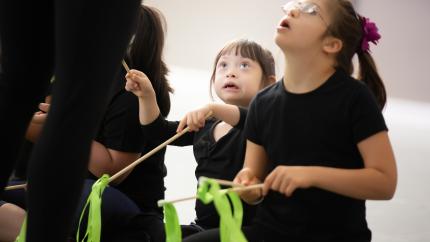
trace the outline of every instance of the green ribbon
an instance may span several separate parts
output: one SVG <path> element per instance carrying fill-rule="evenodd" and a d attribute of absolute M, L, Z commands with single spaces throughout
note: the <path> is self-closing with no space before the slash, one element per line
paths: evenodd
<path fill-rule="evenodd" d="M 212 200 L 220 217 L 220 234 L 221 242 L 245 242 L 247 241 L 241 229 L 242 220 L 243 216 L 243 209 L 241 201 L 238 195 L 234 192 L 226 192 L 226 190 L 221 190 L 219 184 L 215 181 L 210 179 L 206 179 L 200 183 L 197 193 L 197 197 L 205 204 L 209 204 Z M 230 198 L 231 203 L 233 207 L 233 212 L 231 206 L 228 198 Z"/>
<path fill-rule="evenodd" d="M 20 232 L 18 236 L 15 241 L 16 242 L 25 242 L 26 240 L 26 234 L 27 220 L 27 216 L 26 216 L 21 227 Z"/>
<path fill-rule="evenodd" d="M 166 242 L 181 242 L 182 240 L 181 227 L 180 228 L 177 212 L 173 204 L 169 203 L 165 203 L 163 206 L 164 210 L 165 224 Z"/>
<path fill-rule="evenodd" d="M 83 209 L 80 218 L 77 232 L 76 237 L 76 242 L 82 241 L 93 242 L 100 242 L 101 232 L 101 210 L 102 196 L 104 189 L 108 186 L 109 180 L 109 175 L 105 174 L 100 178 L 93 184 L 91 192 Z M 87 229 L 84 237 L 80 240 L 80 230 L 82 219 L 88 206 L 89 206 L 89 209 L 87 223 Z"/>

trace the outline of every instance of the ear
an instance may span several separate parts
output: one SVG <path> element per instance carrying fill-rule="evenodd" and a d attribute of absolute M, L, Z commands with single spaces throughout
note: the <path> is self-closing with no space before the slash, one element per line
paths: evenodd
<path fill-rule="evenodd" d="M 275 75 L 271 75 L 266 78 L 267 79 L 262 79 L 260 86 L 261 90 L 262 89 L 270 85 L 271 85 L 276 82 L 276 77 Z"/>
<path fill-rule="evenodd" d="M 270 75 L 267 79 L 266 83 L 269 85 L 270 85 L 276 82 L 276 76 L 274 75 Z"/>
<path fill-rule="evenodd" d="M 334 54 L 339 53 L 343 46 L 343 42 L 339 39 L 331 36 L 327 37 L 326 37 L 323 42 L 323 51 L 327 53 L 328 54 Z"/>

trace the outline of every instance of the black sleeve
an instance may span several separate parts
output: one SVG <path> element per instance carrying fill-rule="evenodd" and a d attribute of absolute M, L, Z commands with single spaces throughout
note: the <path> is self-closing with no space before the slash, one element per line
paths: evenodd
<path fill-rule="evenodd" d="M 235 128 L 240 129 L 238 130 L 243 130 L 245 125 L 245 123 L 247 116 L 248 110 L 244 108 L 240 107 L 237 108 L 239 108 L 240 118 L 238 122 L 234 127 Z"/>
<path fill-rule="evenodd" d="M 138 100 L 128 93 L 123 92 L 122 94 L 117 96 L 109 105 L 105 113 L 105 115 L 100 126 L 99 132 L 96 140 L 108 148 L 124 152 L 140 153 L 142 151 L 142 147 L 144 143 L 144 137 L 141 132 L 138 114 Z"/>
<path fill-rule="evenodd" d="M 141 128 L 144 135 L 150 139 L 155 141 L 157 143 L 161 143 L 176 135 L 176 130 L 179 124 L 179 121 L 168 121 L 160 114 L 153 122 L 147 125 L 142 125 Z M 193 145 L 194 132 L 188 132 L 170 144 L 171 145 L 180 146 L 184 146 Z"/>
<path fill-rule="evenodd" d="M 350 116 L 353 138 L 354 142 L 357 143 L 381 131 L 388 130 L 383 116 L 380 110 L 375 98 L 368 88 L 364 85 L 360 85 L 357 91 L 355 98 L 352 103 L 352 106 L 350 110 Z"/>
<path fill-rule="evenodd" d="M 262 141 L 260 135 L 258 131 L 259 120 L 257 119 L 259 118 L 258 111 L 258 94 L 251 102 L 247 115 L 245 123 L 244 134 L 245 132 L 245 138 L 256 144 L 261 145 L 262 145 Z"/>

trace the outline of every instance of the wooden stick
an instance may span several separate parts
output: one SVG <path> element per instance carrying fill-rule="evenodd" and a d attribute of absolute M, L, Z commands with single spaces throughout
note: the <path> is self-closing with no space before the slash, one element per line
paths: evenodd
<path fill-rule="evenodd" d="M 145 160 L 177 139 L 186 133 L 189 132 L 189 127 L 187 127 L 179 133 L 175 134 L 175 135 L 164 142 L 147 153 L 120 171 L 109 178 L 109 183 L 116 179 L 125 173 L 132 169 L 143 161 Z M 206 116 L 205 119 L 209 118 L 212 114 L 211 110 Z"/>
<path fill-rule="evenodd" d="M 124 59 L 122 61 L 123 68 L 124 67 L 127 72 L 127 74 L 130 70 L 130 69 Z"/>
<path fill-rule="evenodd" d="M 14 185 L 6 187 L 5 188 L 4 190 L 6 191 L 11 190 L 25 189 L 27 186 L 27 185 L 25 182 L 24 184 Z"/>
<path fill-rule="evenodd" d="M 261 190 L 264 186 L 264 184 L 262 183 L 260 184 L 256 184 L 247 186 L 230 188 L 226 189 L 220 190 L 220 192 L 225 193 L 232 191 L 237 192 L 239 192 L 251 190 L 260 188 Z M 159 200 L 157 203 L 159 207 L 162 207 L 164 204 L 169 203 L 175 203 L 189 200 L 193 200 L 197 199 L 197 196 L 192 196 L 188 197 L 171 200 Z"/>
<path fill-rule="evenodd" d="M 202 176 L 202 177 L 199 178 L 199 183 L 200 183 L 208 179 L 214 180 L 215 181 L 221 185 L 229 186 L 234 187 L 244 187 L 244 185 L 227 180 L 212 178 L 210 178 Z"/>

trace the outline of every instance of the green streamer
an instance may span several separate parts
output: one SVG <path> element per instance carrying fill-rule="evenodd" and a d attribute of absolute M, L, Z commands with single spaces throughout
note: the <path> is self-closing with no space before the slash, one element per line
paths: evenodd
<path fill-rule="evenodd" d="M 205 204 L 209 204 L 212 200 L 220 217 L 220 234 L 221 242 L 245 242 L 247 241 L 241 229 L 242 220 L 243 216 L 243 209 L 241 201 L 239 197 L 236 193 L 232 192 L 226 192 L 226 190 L 220 190 L 220 186 L 215 180 L 207 179 L 200 183 L 197 194 L 198 198 Z M 229 201 L 228 196 L 233 206 L 233 212 Z"/>
<path fill-rule="evenodd" d="M 166 242 L 181 242 L 182 240 L 181 228 L 180 226 L 178 217 L 177 212 L 173 204 L 169 203 L 165 203 L 163 206 L 164 210 L 165 224 Z"/>
<path fill-rule="evenodd" d="M 15 241 L 16 242 L 25 242 L 26 240 L 26 234 L 27 220 L 27 216 L 26 216 L 21 227 L 20 232 L 18 236 Z"/>
<path fill-rule="evenodd" d="M 108 186 L 109 180 L 109 176 L 105 174 L 100 178 L 93 184 L 91 192 L 83 209 L 80 218 L 77 232 L 76 237 L 76 242 L 82 241 L 93 242 L 100 242 L 101 232 L 101 210 L 102 196 L 104 189 Z M 82 219 L 88 206 L 89 206 L 89 209 L 87 223 L 87 229 L 85 234 L 81 241 L 80 237 L 80 230 Z"/>

